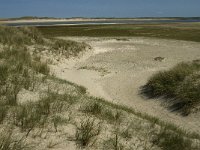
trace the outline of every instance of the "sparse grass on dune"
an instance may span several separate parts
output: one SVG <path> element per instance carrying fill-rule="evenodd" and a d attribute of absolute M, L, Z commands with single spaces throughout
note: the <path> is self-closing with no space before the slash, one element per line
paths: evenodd
<path fill-rule="evenodd" d="M 16 105 L 17 103 L 17 95 L 22 88 L 29 89 L 29 88 L 33 88 L 33 83 L 36 82 L 36 74 L 38 73 L 42 73 L 48 75 L 49 71 L 47 64 L 42 65 L 42 62 L 38 62 L 36 63 L 41 65 L 35 65 L 35 62 L 33 62 L 30 54 L 26 48 L 21 47 L 12 47 L 14 48 L 9 47 L 0 53 L 0 58 L 1 60 L 0 67 L 2 71 L 1 73 L 0 80 L 1 92 L 0 90 L 1 95 L 0 96 L 4 98 L 5 104 L 12 105 Z"/>
<path fill-rule="evenodd" d="M 152 97 L 165 97 L 169 100 L 168 101 L 173 103 L 172 109 L 176 109 L 181 110 L 185 115 L 189 114 L 196 106 L 197 108 L 200 103 L 200 97 L 199 93 L 200 93 L 199 89 L 200 85 L 200 78 L 199 76 L 200 66 L 199 62 L 195 61 L 191 62 L 185 63 L 182 63 L 178 64 L 178 65 L 171 69 L 167 71 L 158 72 L 158 73 L 151 77 L 146 85 L 144 86 L 143 91 L 147 96 Z"/>
<path fill-rule="evenodd" d="M 90 46 L 85 43 L 79 43 L 74 41 L 66 40 L 59 39 L 55 39 L 51 41 L 50 46 L 55 52 L 55 53 L 64 55 L 65 56 L 68 58 L 71 56 L 72 57 L 74 57 L 79 56 L 77 55 L 88 47 Z"/>
<path fill-rule="evenodd" d="M 138 112 L 133 109 L 126 106 L 116 104 L 108 101 L 104 99 L 90 96 L 88 98 L 88 95 L 85 99 L 83 96 L 84 101 L 86 98 L 86 100 L 81 106 L 79 109 L 82 113 L 93 115 L 104 120 L 106 120 L 109 122 L 113 122 L 114 119 L 115 121 L 115 116 L 118 112 L 123 111 L 137 116 L 154 124 L 156 124 L 168 130 L 170 130 L 181 136 L 190 138 L 195 139 L 200 139 L 200 135 L 197 133 L 187 131 L 171 123 L 168 123 L 161 120 L 157 118 L 144 113 Z M 73 83 L 69 82 L 65 80 L 60 79 L 51 76 L 47 78 L 60 82 L 58 83 L 61 83 L 68 84 L 76 87 L 78 93 L 82 94 L 80 95 L 84 95 L 86 94 L 85 92 L 83 93 L 79 91 L 81 87 Z"/>
<path fill-rule="evenodd" d="M 42 58 L 37 57 L 32 54 L 26 44 L 34 44 L 37 40 L 32 43 L 21 43 L 23 46 L 16 46 L 14 41 L 8 41 L 4 43 L 0 42 L 4 46 L 2 51 L 0 51 L 0 150 L 46 149 L 53 148 L 57 145 L 62 146 L 66 149 L 66 144 L 81 146 L 85 148 L 100 149 L 106 145 L 106 149 L 117 149 L 121 148 L 128 149 L 147 149 L 154 148 L 168 150 L 172 148 L 177 149 L 195 149 L 200 139 L 199 133 L 191 133 L 171 124 L 162 121 L 154 117 L 136 111 L 131 108 L 109 102 L 103 99 L 92 97 L 87 94 L 86 88 L 64 80 L 49 75 L 50 71 L 47 62 L 41 62 Z M 66 56 L 75 56 L 84 49 L 84 45 L 77 45 L 77 43 L 49 39 L 56 43 L 51 44 L 56 47 L 52 48 L 64 54 L 66 50 Z M 37 93 L 41 94 L 36 101 L 30 101 L 20 102 L 19 95 L 22 90 L 31 94 Z M 200 77 L 188 69 L 193 76 L 189 77 L 185 84 Z M 33 34 L 27 29 L 22 32 L 29 37 L 33 38 L 32 35 L 37 35 L 33 29 Z M 12 126 L 11 130 L 4 130 L 4 127 Z M 55 89 L 49 86 L 55 84 Z M 49 46 L 49 41 L 47 40 L 46 46 Z M 128 129 L 127 124 L 132 124 Z M 198 66 L 193 67 L 195 71 Z M 40 86 L 35 86 L 37 82 Z M 75 44 L 77 46 L 71 46 Z M 52 138 L 54 143 L 52 144 Z M 186 89 L 181 89 L 181 91 Z"/>
<path fill-rule="evenodd" d="M 15 134 L 13 130 L 11 129 L 13 128 L 8 128 L 7 126 L 7 129 L 5 128 L 0 129 L 0 150 L 27 150 L 31 148 L 29 147 L 25 144 L 25 141 L 23 137 L 19 138 L 21 137 L 15 135 L 14 137 L 14 133 Z"/>
<path fill-rule="evenodd" d="M 200 139 L 200 135 L 195 133 L 189 132 L 178 127 L 177 126 L 170 123 L 164 122 L 156 118 L 143 113 L 137 112 L 131 108 L 129 108 L 125 106 L 118 105 L 107 101 L 106 100 L 92 97 L 89 97 L 90 100 L 84 105 L 80 108 L 81 111 L 87 114 L 89 114 L 106 121 L 110 124 L 114 124 L 115 127 L 116 123 L 116 120 L 119 120 L 119 123 L 123 123 L 123 121 L 127 119 L 127 118 L 122 114 L 127 113 L 130 115 L 135 115 L 140 118 L 141 118 L 150 122 L 153 126 L 158 125 L 162 128 L 161 129 L 155 133 L 151 133 L 151 136 L 154 136 L 153 140 L 152 138 L 152 143 L 164 150 L 169 150 L 172 148 L 179 150 L 180 149 L 194 149 L 194 150 L 198 149 L 198 146 L 193 146 L 192 144 L 194 139 Z M 121 138 L 120 136 L 124 137 L 124 134 L 119 135 L 117 134 L 120 134 L 115 132 L 115 136 L 119 137 L 117 138 Z M 114 147 L 116 147 L 116 142 L 121 143 L 118 141 L 116 141 L 116 137 L 113 140 Z M 135 126 L 130 130 L 135 130 L 135 127 L 137 130 L 143 130 L 141 126 L 139 128 L 141 129 L 139 129 Z M 132 135 L 130 134 L 132 133 L 126 133 L 130 135 L 126 135 L 128 136 Z M 112 114 L 111 117 L 107 114 Z M 110 149 L 113 146 L 109 146 Z"/>
<path fill-rule="evenodd" d="M 31 27 L 17 27 L 19 28 L 14 27 L 0 26 L 0 44 L 9 46 L 13 46 L 24 47 L 32 45 L 39 45 L 46 46 L 49 50 L 50 51 L 58 55 L 58 54 L 66 56 L 67 58 L 71 57 L 75 57 L 79 55 L 79 53 L 83 52 L 90 46 L 85 43 L 81 43 L 73 41 L 68 40 L 63 40 L 55 39 L 51 38 L 47 40 L 42 35 L 38 30 L 37 28 Z"/>
<path fill-rule="evenodd" d="M 96 122 L 96 120 L 95 119 L 87 118 L 86 119 L 81 121 L 79 126 L 77 126 L 77 128 L 75 136 L 75 140 L 77 144 L 81 147 L 84 147 L 89 146 L 95 143 L 96 139 L 96 137 L 100 134 L 101 128 L 101 124 L 100 122 Z"/>
<path fill-rule="evenodd" d="M 181 136 L 190 138 L 195 139 L 200 139 L 200 135 L 193 132 L 189 132 L 171 123 L 168 123 L 161 120 L 157 118 L 144 113 L 138 112 L 133 109 L 126 106 L 115 104 L 107 101 L 103 99 L 99 98 L 90 97 L 91 100 L 89 102 L 85 107 L 87 108 L 85 109 L 90 111 L 86 111 L 86 113 L 90 113 L 94 115 L 98 116 L 100 114 L 98 113 L 91 113 L 92 112 L 91 109 L 93 110 L 91 106 L 91 108 L 86 107 L 89 106 L 96 104 L 94 103 L 99 103 L 96 105 L 100 105 L 102 108 L 107 109 L 111 111 L 123 111 L 128 113 L 133 114 L 137 116 L 154 124 L 156 124 L 162 127 L 172 131 Z M 107 118 L 106 115 L 105 117 Z M 92 103 L 91 101 L 92 99 Z"/>
<path fill-rule="evenodd" d="M 12 27 L 0 26 L 0 43 L 4 44 L 5 45 L 24 45 L 39 44 L 43 44 L 44 42 L 44 40 L 42 36 L 38 30 L 36 28 L 32 27 L 26 27 L 18 28 Z"/>

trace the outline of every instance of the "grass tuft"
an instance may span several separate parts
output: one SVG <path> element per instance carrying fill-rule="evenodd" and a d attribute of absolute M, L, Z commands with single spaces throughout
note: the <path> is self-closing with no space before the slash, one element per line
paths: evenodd
<path fill-rule="evenodd" d="M 80 124 L 80 126 L 77 126 L 75 138 L 76 143 L 82 147 L 91 146 L 95 143 L 96 139 L 95 139 L 100 133 L 101 129 L 101 125 L 100 123 L 96 123 L 95 119 L 87 118 L 86 120 L 82 120 Z"/>
<path fill-rule="evenodd" d="M 183 114 L 188 115 L 194 107 L 198 106 L 200 103 L 199 86 L 200 88 L 200 78 L 199 74 L 200 68 L 200 64 L 197 62 L 190 62 L 186 63 L 181 63 L 176 66 L 170 70 L 166 71 L 159 72 L 150 78 L 148 82 L 144 87 L 143 89 L 143 93 L 149 97 L 165 97 L 171 99 L 171 102 L 169 99 L 168 101 L 173 103 L 171 107 L 172 110 L 178 110 L 182 111 Z"/>
<path fill-rule="evenodd" d="M 11 128 L 10 130 L 1 129 L 0 134 L 1 135 L 0 138 L 0 150 L 26 150 L 30 149 L 25 143 L 25 142 L 24 138 L 18 139 L 20 138 L 16 137 L 18 138 L 14 137 L 14 134 Z"/>
<path fill-rule="evenodd" d="M 71 57 L 75 57 L 78 56 L 79 53 L 84 51 L 88 45 L 85 43 L 81 43 L 73 41 L 67 40 L 58 39 L 54 39 L 54 41 L 53 39 L 50 45 L 52 50 L 54 50 L 55 53 L 64 55 L 67 58 Z"/>

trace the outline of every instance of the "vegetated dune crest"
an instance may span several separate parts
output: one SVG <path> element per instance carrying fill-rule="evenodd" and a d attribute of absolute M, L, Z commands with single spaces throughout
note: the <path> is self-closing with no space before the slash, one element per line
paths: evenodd
<path fill-rule="evenodd" d="M 186 117 L 182 117 L 178 112 L 170 112 L 167 108 L 167 104 L 158 99 L 148 99 L 139 94 L 141 86 L 145 85 L 149 78 L 158 71 L 168 69 L 180 62 L 194 60 L 200 58 L 200 43 L 181 41 L 138 37 L 136 38 L 125 37 L 121 38 L 120 37 L 112 38 L 100 38 L 78 37 L 59 37 L 62 39 L 69 39 L 88 43 L 92 47 L 92 51 L 87 53 L 78 59 L 62 60 L 56 65 L 51 66 L 55 75 L 60 78 L 65 79 L 86 87 L 91 95 L 104 98 L 110 101 L 133 108 L 138 111 L 152 115 L 166 121 L 171 122 L 185 129 L 193 131 L 200 132 L 200 114 L 198 113 L 192 114 Z"/>

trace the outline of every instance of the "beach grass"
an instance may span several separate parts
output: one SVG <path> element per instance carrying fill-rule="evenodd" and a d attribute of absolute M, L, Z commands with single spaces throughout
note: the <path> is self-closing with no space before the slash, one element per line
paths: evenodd
<path fill-rule="evenodd" d="M 200 69 L 200 65 L 199 61 L 195 60 L 196 61 L 189 62 L 185 62 L 181 63 L 166 71 L 161 71 L 152 76 L 147 83 L 143 88 L 143 93 L 149 97 L 164 97 L 164 98 L 167 102 L 172 103 L 170 107 L 173 111 L 175 110 L 180 111 L 184 114 L 187 115 L 191 112 L 197 107 L 198 107 L 200 103 L 199 98 L 200 100 L 199 92 L 200 82 L 200 75 L 199 73 Z"/>

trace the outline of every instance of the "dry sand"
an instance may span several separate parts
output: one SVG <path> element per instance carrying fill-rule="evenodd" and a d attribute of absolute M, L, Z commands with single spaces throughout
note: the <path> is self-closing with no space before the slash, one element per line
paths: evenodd
<path fill-rule="evenodd" d="M 186 117 L 183 117 L 176 112 L 170 112 L 160 100 L 152 99 L 147 99 L 139 94 L 140 88 L 147 82 L 148 78 L 158 71 L 167 69 L 183 61 L 190 61 L 196 59 L 200 59 L 200 43 L 181 41 L 146 38 L 118 38 L 100 38 L 78 37 L 60 37 L 63 39 L 67 39 L 79 41 L 83 41 L 91 45 L 93 51 L 85 54 L 81 59 L 62 60 L 56 65 L 51 66 L 55 75 L 60 78 L 65 79 L 86 87 L 91 95 L 104 98 L 109 101 L 131 107 L 136 110 L 160 118 L 161 120 L 171 122 L 186 129 L 191 131 L 200 132 L 200 113 L 192 114 Z M 164 57 L 164 61 L 155 61 L 154 57 Z"/>

